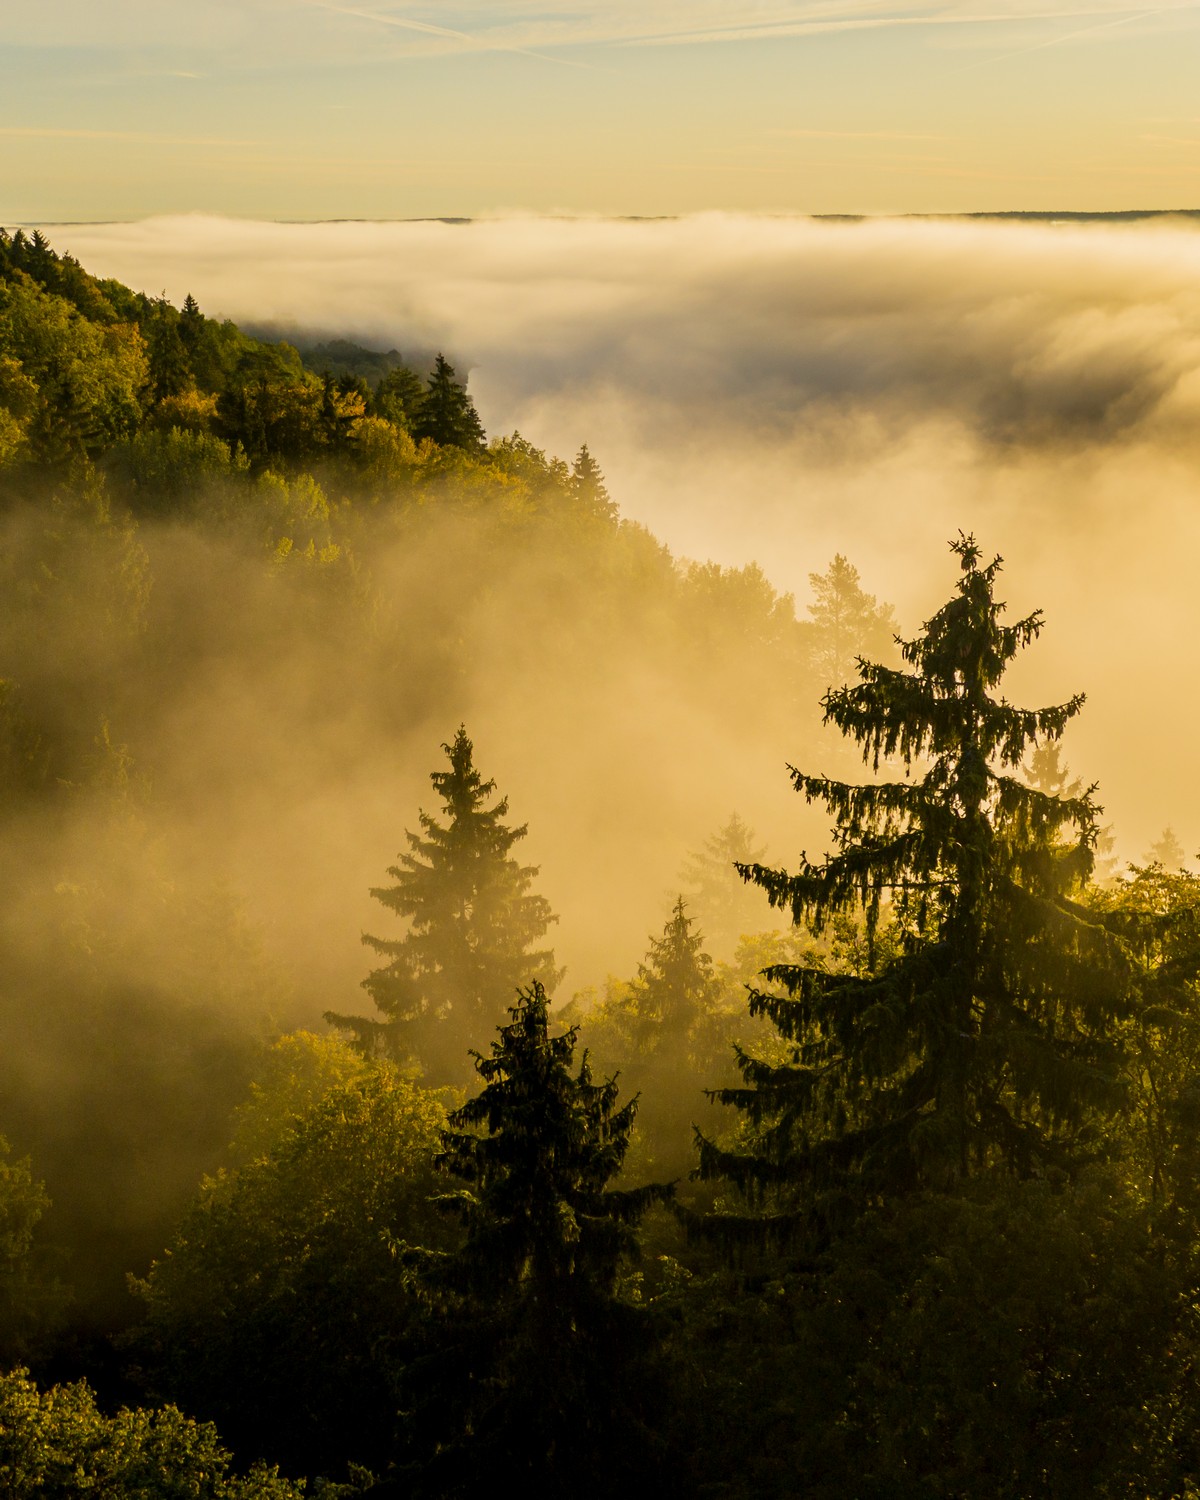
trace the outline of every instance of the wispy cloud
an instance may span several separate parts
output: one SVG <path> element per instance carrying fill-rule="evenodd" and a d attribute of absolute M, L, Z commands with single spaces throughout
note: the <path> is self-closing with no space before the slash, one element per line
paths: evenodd
<path fill-rule="evenodd" d="M 586 68 L 591 66 L 577 60 L 564 58 L 505 39 L 501 36 L 478 35 L 457 29 L 433 24 L 405 16 L 337 4 L 329 0 L 310 0 L 317 9 L 361 21 L 449 41 L 468 50 L 482 52 L 504 52 L 528 57 L 562 66 Z"/>
<path fill-rule="evenodd" d="M 1131 6 L 1128 0 L 1084 0 L 1078 4 L 1047 5 L 1034 0 L 981 4 L 966 0 L 934 0 L 903 6 L 880 0 L 830 0 L 769 6 L 719 3 L 714 0 L 649 0 L 648 4 L 612 3 L 600 6 L 569 3 L 528 12 L 518 5 L 504 4 L 488 7 L 488 16 L 478 15 L 485 35 L 505 35 L 527 46 L 556 47 L 596 45 L 644 47 L 713 45 L 880 29 L 998 27 L 1058 21 L 1080 22 L 1094 19 L 1100 24 L 1193 10 L 1193 0 L 1181 0 L 1149 10 Z"/>
<path fill-rule="evenodd" d="M 155 132 L 28 126 L 0 126 L 0 138 L 87 140 L 168 146 L 221 147 L 257 147 L 266 143 L 258 140 L 217 137 L 168 135 Z"/>
<path fill-rule="evenodd" d="M 962 71 L 1007 61 L 1047 49 L 1069 44 L 1118 27 L 1191 8 L 1187 6 L 1167 6 L 1147 10 L 1141 9 L 1096 22 L 1091 25 L 1049 38 L 1018 49 L 989 57 L 968 65 Z"/>
<path fill-rule="evenodd" d="M 1115 25 L 1195 9 L 1190 3 L 1151 9 L 1130 10 L 1127 5 L 1104 5 L 1085 8 L 1054 9 L 944 10 L 933 8 L 900 14 L 872 13 L 812 16 L 750 24 L 740 22 L 702 27 L 692 27 L 620 38 L 624 45 L 643 47 L 716 44 L 805 37 L 838 33 L 931 28 L 991 28 L 1097 17 L 1096 24 L 1036 44 L 1022 51 L 1058 45 Z"/>
<path fill-rule="evenodd" d="M 223 59 L 231 65 L 263 65 L 273 58 L 342 61 L 378 56 L 377 41 L 366 28 L 387 28 L 413 57 L 458 51 L 512 53 L 571 66 L 589 66 L 577 54 L 588 49 L 722 45 L 874 30 L 1002 28 L 1055 21 L 1107 23 L 1196 10 L 1194 0 L 1137 9 L 1126 0 L 1059 0 L 916 0 L 909 4 L 886 0 L 643 0 L 546 0 L 536 7 L 523 0 L 447 0 L 423 11 L 437 15 L 436 22 L 410 13 L 408 5 L 343 3 L 339 0 L 241 0 L 237 7 L 215 0 L 123 0 L 100 8 L 91 0 L 45 0 L 40 7 L 10 7 L 11 14 L 0 16 L 0 46 L 114 52 L 127 48 L 162 55 L 188 53 L 178 64 L 182 72 L 198 54 Z M 356 25 L 331 30 L 332 17 Z"/>

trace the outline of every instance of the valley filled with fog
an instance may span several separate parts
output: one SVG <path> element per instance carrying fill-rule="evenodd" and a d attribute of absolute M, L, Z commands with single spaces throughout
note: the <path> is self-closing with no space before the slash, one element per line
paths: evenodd
<path fill-rule="evenodd" d="M 710 214 L 662 221 L 505 217 L 469 222 L 270 224 L 196 217 L 71 228 L 71 245 L 89 266 L 180 302 L 191 291 L 208 311 L 292 338 L 339 335 L 416 359 L 444 348 L 464 374 L 489 434 L 517 431 L 547 451 L 568 454 L 589 441 L 624 516 L 645 524 L 678 555 L 736 565 L 757 561 L 775 586 L 807 602 L 807 576 L 840 551 L 860 569 L 865 587 L 895 605 L 902 633 L 910 633 L 942 596 L 947 542 L 961 527 L 1004 555 L 1014 609 L 1044 608 L 1049 626 L 1020 691 L 1047 698 L 1085 690 L 1089 705 L 1065 745 L 1073 771 L 1097 782 L 1122 858 L 1137 859 L 1169 823 L 1189 850 L 1200 844 L 1200 819 L 1184 795 L 1197 712 L 1186 686 L 1200 611 L 1192 564 L 1200 542 L 1195 470 L 1200 434 L 1200 237 L 1191 221 L 1163 217 L 1133 224 L 957 220 L 817 221 L 799 218 Z"/>

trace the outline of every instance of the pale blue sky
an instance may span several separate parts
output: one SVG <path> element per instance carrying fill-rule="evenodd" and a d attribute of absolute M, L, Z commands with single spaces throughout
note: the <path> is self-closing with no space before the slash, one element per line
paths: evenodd
<path fill-rule="evenodd" d="M 748 3 L 669 0 L 547 1 L 536 9 L 502 0 L 465 4 L 342 4 L 327 0 L 45 0 L 37 6 L 5 7 L 0 27 L 0 222 L 131 217 L 194 210 L 283 218 L 464 215 L 505 209 L 650 214 L 717 208 L 827 212 L 1200 206 L 1200 6 L 1183 3 L 1136 7 L 1113 0 L 922 0 L 910 6 L 843 0 Z"/>

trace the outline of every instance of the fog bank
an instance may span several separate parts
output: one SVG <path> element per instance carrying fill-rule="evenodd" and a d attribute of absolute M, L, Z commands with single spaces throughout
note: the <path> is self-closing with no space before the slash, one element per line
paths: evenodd
<path fill-rule="evenodd" d="M 1004 555 L 1013 608 L 1044 607 L 1049 627 L 1013 685 L 1013 696 L 1053 699 L 1084 689 L 1090 702 L 1067 747 L 1073 770 L 1097 780 L 1123 854 L 1135 858 L 1168 822 L 1190 851 L 1200 847 L 1200 821 L 1190 783 L 1191 741 L 1199 725 L 1187 683 L 1200 612 L 1192 561 L 1200 541 L 1197 471 L 1200 437 L 1200 232 L 1165 220 L 1135 227 L 940 221 L 841 222 L 707 215 L 664 221 L 506 218 L 463 224 L 424 222 L 287 225 L 191 218 L 53 229 L 52 239 L 92 269 L 178 301 L 190 290 L 206 311 L 249 323 L 350 334 L 377 347 L 442 348 L 464 369 L 489 432 L 512 431 L 566 455 L 588 440 L 625 515 L 644 521 L 679 552 L 731 563 L 758 559 L 776 584 L 806 598 L 806 572 L 844 551 L 910 631 L 943 597 L 951 577 L 943 542 L 961 526 Z"/>

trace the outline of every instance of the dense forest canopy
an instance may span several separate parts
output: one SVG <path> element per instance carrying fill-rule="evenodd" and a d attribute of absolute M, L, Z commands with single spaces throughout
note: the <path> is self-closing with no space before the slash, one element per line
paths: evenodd
<path fill-rule="evenodd" d="M 602 471 L 603 432 L 566 462 L 513 435 L 489 439 L 453 359 L 329 342 L 303 351 L 92 275 L 37 234 L 0 235 L 0 818 L 3 822 L 0 1017 L 0 1494 L 287 1496 L 298 1493 L 468 1495 L 501 1462 L 536 1494 L 609 1496 L 646 1484 L 683 1496 L 1194 1496 L 1200 1477 L 1196 1388 L 1197 878 L 1168 829 L 1142 866 L 1115 868 L 1095 790 L 1068 765 L 1060 740 L 1084 699 L 1016 709 L 1002 679 L 1044 622 L 1006 616 L 986 539 L 958 535 L 948 601 L 905 635 L 845 555 L 810 558 L 814 603 L 803 617 L 758 569 L 681 560 L 621 514 Z"/>

